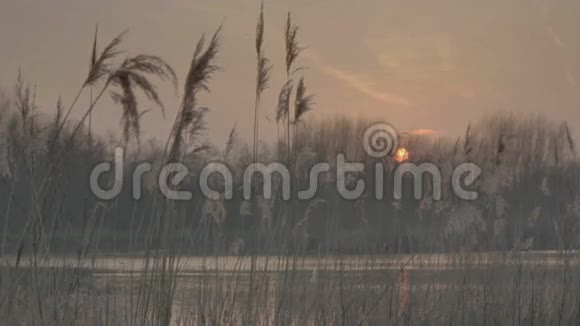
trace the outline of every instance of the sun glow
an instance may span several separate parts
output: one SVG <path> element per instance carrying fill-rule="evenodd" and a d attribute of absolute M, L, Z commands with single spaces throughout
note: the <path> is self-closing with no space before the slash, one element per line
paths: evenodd
<path fill-rule="evenodd" d="M 397 150 L 394 157 L 397 162 L 400 163 L 407 161 L 409 158 L 409 153 L 406 149 L 401 147 L 402 148 L 397 149 Z"/>

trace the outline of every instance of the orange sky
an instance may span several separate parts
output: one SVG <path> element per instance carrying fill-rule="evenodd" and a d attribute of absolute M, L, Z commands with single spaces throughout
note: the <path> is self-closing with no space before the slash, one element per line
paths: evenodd
<path fill-rule="evenodd" d="M 555 119 L 564 119 L 580 131 L 578 79 L 580 75 L 580 2 L 573 0 L 548 1 L 520 0 L 359 1 L 334 0 L 318 1 L 296 0 L 292 1 L 266 1 L 266 54 L 274 64 L 273 75 L 262 105 L 262 134 L 274 133 L 275 128 L 267 119 L 273 112 L 278 92 L 284 81 L 283 29 L 286 10 L 291 9 L 301 28 L 299 38 L 308 48 L 298 63 L 309 68 L 305 73 L 307 85 L 316 95 L 316 111 L 311 117 L 324 118 L 334 113 L 385 119 L 401 130 L 433 130 L 442 135 L 454 135 L 462 132 L 469 121 L 498 110 L 510 110 L 516 112 L 544 112 Z M 131 29 L 125 46 L 129 53 L 146 52 L 162 56 L 172 65 L 183 80 L 196 42 L 203 32 L 210 33 L 224 20 L 223 44 L 219 59 L 223 69 L 211 83 L 212 95 L 202 97 L 202 104 L 209 106 L 212 111 L 208 118 L 209 136 L 216 143 L 222 143 L 236 120 L 242 136 L 249 137 L 251 132 L 255 74 L 254 34 L 259 2 L 244 0 L 166 0 L 103 0 L 97 1 L 63 0 L 40 1 L 24 0 L 3 0 L 0 9 L 0 84 L 5 89 L 12 86 L 20 67 L 25 77 L 38 85 L 38 101 L 44 110 L 52 110 L 59 94 L 68 104 L 86 74 L 94 26 L 98 22 L 101 40 L 108 40 L 126 28 Z M 147 136 L 165 137 L 180 101 L 169 88 L 161 88 L 167 111 L 167 119 L 163 121 L 160 113 L 150 112 L 143 118 L 143 130 Z M 118 129 L 119 108 L 104 100 L 94 118 L 97 129 L 103 133 Z"/>

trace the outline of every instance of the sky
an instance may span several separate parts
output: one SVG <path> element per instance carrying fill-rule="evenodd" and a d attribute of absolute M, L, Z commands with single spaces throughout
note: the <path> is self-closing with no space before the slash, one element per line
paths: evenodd
<path fill-rule="evenodd" d="M 420 129 L 431 130 L 443 136 L 461 134 L 469 122 L 499 111 L 522 113 L 542 113 L 555 120 L 566 120 L 576 131 L 580 130 L 580 36 L 580 2 L 576 0 L 543 1 L 535 0 L 446 0 L 430 1 L 376 0 L 309 0 L 275 1 L 265 1 L 265 53 L 274 65 L 269 87 L 262 102 L 260 120 L 265 141 L 275 136 L 275 126 L 271 121 L 279 91 L 285 81 L 283 36 L 286 15 L 289 9 L 300 28 L 299 40 L 306 48 L 297 64 L 309 68 L 302 71 L 309 91 L 315 95 L 315 110 L 307 115 L 312 119 L 328 119 L 337 114 L 388 121 L 400 130 Z M 11 90 L 20 69 L 27 80 L 37 86 L 37 101 L 42 111 L 53 113 L 58 96 L 68 105 L 86 76 L 94 29 L 98 23 L 100 46 L 127 28 L 129 33 L 123 46 L 127 54 L 149 53 L 162 56 L 176 71 L 181 82 L 184 78 L 195 46 L 202 33 L 211 34 L 223 23 L 222 47 L 217 61 L 223 68 L 210 83 L 211 93 L 200 96 L 200 104 L 209 107 L 208 136 L 213 143 L 223 142 L 235 122 L 242 137 L 251 138 L 256 71 L 255 28 L 260 2 L 255 0 L 103 0 L 97 1 L 75 0 L 0 0 L 0 86 L 6 93 Z M 142 127 L 145 137 L 166 138 L 178 108 L 180 91 L 161 84 L 160 89 L 166 108 L 165 120 L 160 110 L 154 110 L 143 116 Z M 119 135 L 120 108 L 107 99 L 99 103 L 93 118 L 95 129 L 104 135 L 111 133 Z M 85 93 L 73 115 L 79 119 L 89 100 Z M 140 109 L 156 108 L 144 100 Z"/>

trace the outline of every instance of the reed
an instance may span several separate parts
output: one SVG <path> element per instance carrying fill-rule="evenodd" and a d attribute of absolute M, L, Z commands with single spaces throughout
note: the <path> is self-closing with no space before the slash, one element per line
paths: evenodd
<path fill-rule="evenodd" d="M 120 108 L 124 132 L 118 142 L 125 144 L 141 136 L 139 92 L 164 113 L 163 101 L 157 91 L 155 79 L 177 86 L 176 72 L 159 57 L 146 54 L 123 58 L 123 33 L 99 51 L 96 31 L 91 51 L 89 73 L 81 87 L 81 93 L 94 86 L 97 92 L 78 122 L 69 118 L 78 100 L 66 107 L 59 98 L 53 116 L 43 116 L 35 99 L 35 89 L 19 75 L 11 102 L 0 101 L 0 119 L 5 124 L 0 149 L 7 167 L 0 180 L 2 223 L 2 257 L 0 261 L 0 316 L 5 324 L 46 325 L 333 325 L 516 324 L 563 325 L 580 323 L 580 283 L 577 250 L 580 243 L 580 166 L 575 153 L 574 135 L 566 123 L 557 123 L 546 118 L 499 114 L 468 125 L 464 136 L 456 139 L 409 136 L 407 147 L 414 163 L 431 162 L 441 167 L 446 180 L 461 157 L 482 167 L 483 175 L 476 185 L 481 195 L 477 201 L 463 202 L 454 198 L 451 189 L 444 189 L 442 201 L 432 201 L 428 191 L 420 201 L 408 196 L 396 201 L 386 188 L 384 200 L 373 200 L 373 168 L 378 161 L 366 157 L 359 140 L 371 121 L 337 117 L 323 120 L 307 119 L 315 101 L 295 66 L 301 50 L 297 40 L 298 29 L 289 14 L 286 24 L 286 81 L 280 92 L 276 109 L 276 123 L 287 123 L 287 154 L 276 144 L 263 143 L 264 151 L 258 152 L 260 100 L 268 81 L 269 66 L 263 52 L 264 22 L 262 4 L 256 32 L 257 74 L 253 145 L 246 145 L 233 125 L 221 152 L 203 142 L 208 108 L 199 104 L 198 95 L 210 89 L 210 81 L 218 70 L 221 26 L 207 43 L 203 36 L 196 46 L 185 80 L 183 96 L 166 144 L 149 143 L 148 151 L 125 155 L 129 171 L 145 156 L 159 163 L 190 162 L 193 174 L 198 174 L 205 163 L 222 159 L 236 170 L 259 160 L 265 163 L 289 160 L 295 190 L 308 187 L 308 167 L 323 160 L 334 166 L 337 153 L 344 153 L 349 161 L 364 162 L 367 174 L 351 175 L 348 180 L 364 179 L 368 185 L 362 198 L 347 202 L 335 191 L 335 174 L 320 175 L 318 196 L 309 201 L 294 200 L 287 204 L 258 197 L 252 206 L 240 199 L 241 180 L 235 178 L 235 199 L 203 200 L 197 191 L 192 202 L 176 203 L 163 198 L 155 189 L 143 189 L 143 201 L 131 201 L 130 189 L 111 202 L 96 201 L 86 188 L 85 177 L 94 165 L 111 157 L 105 139 L 82 132 L 104 94 L 112 93 Z M 188 177 L 181 187 L 193 187 L 197 179 Z M 396 165 L 392 158 L 385 158 L 387 172 Z"/>
<path fill-rule="evenodd" d="M 263 92 L 267 89 L 268 85 L 270 71 L 272 67 L 269 62 L 269 61 L 265 55 L 263 47 L 264 33 L 264 4 L 262 3 L 260 7 L 260 12 L 256 29 L 256 42 L 257 64 L 257 75 L 254 114 L 254 142 L 253 146 L 254 156 L 254 162 L 259 162 L 259 113 L 260 99 Z"/>

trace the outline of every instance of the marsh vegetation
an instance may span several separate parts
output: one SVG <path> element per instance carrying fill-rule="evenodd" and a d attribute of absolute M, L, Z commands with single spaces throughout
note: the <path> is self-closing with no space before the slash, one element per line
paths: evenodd
<path fill-rule="evenodd" d="M 307 87 L 307 70 L 300 66 L 300 30 L 291 14 L 287 15 L 283 35 L 285 47 L 284 85 L 271 85 L 268 79 L 272 66 L 264 50 L 264 34 L 269 32 L 261 7 L 256 30 L 256 77 L 255 106 L 247 110 L 254 118 L 253 145 L 239 138 L 234 125 L 224 144 L 212 144 L 205 139 L 207 109 L 198 97 L 211 89 L 211 80 L 222 73 L 218 60 L 221 27 L 195 44 L 189 71 L 175 72 L 162 58 L 146 54 L 124 57 L 124 32 L 104 45 L 95 31 L 87 72 L 74 99 L 59 99 L 51 116 L 40 110 L 35 100 L 35 88 L 19 75 L 14 90 L 0 98 L 2 133 L 0 148 L 0 215 L 1 219 L 0 318 L 6 325 L 291 325 L 320 324 L 335 325 L 430 324 L 495 325 L 499 324 L 556 325 L 580 323 L 579 245 L 580 241 L 580 163 L 568 124 L 540 116 L 520 116 L 502 112 L 468 126 L 464 135 L 456 139 L 407 134 L 404 141 L 412 162 L 434 162 L 447 177 L 458 162 L 476 162 L 484 171 L 475 186 L 481 195 L 474 202 L 456 199 L 449 184 L 444 184 L 442 201 L 432 200 L 429 179 L 422 199 L 412 196 L 412 179 L 405 179 L 405 197 L 394 201 L 390 187 L 381 201 L 368 194 L 354 200 L 344 200 L 336 190 L 336 175 L 321 175 L 317 196 L 309 201 L 282 200 L 278 181 L 274 183 L 274 198 L 264 199 L 257 179 L 252 200 L 244 200 L 241 191 L 242 173 L 235 173 L 234 199 L 206 199 L 201 195 L 196 174 L 209 162 L 222 161 L 238 172 L 253 162 L 284 162 L 292 173 L 292 194 L 308 187 L 308 169 L 317 162 L 336 164 L 336 155 L 343 152 L 349 161 L 364 162 L 369 173 L 348 176 L 351 183 L 362 177 L 370 189 L 374 189 L 374 165 L 385 162 L 387 181 L 397 162 L 391 157 L 378 160 L 365 154 L 360 141 L 371 121 L 341 117 L 322 120 L 309 119 L 309 112 L 315 109 L 315 97 Z M 113 201 L 98 201 L 88 187 L 90 170 L 98 163 L 112 160 L 114 146 L 124 146 L 127 171 L 146 160 L 158 167 L 171 162 L 184 162 L 193 173 L 179 186 L 194 191 L 193 199 L 182 203 L 164 198 L 156 187 L 157 170 L 146 174 L 141 200 L 133 200 L 128 187 Z M 157 88 L 161 82 L 180 89 L 181 99 L 168 140 L 157 142 L 140 142 L 141 102 L 146 101 L 165 111 Z M 109 142 L 91 131 L 91 116 L 99 114 L 99 102 L 110 95 L 121 111 L 123 131 L 121 139 Z M 278 132 L 276 141 L 262 141 L 258 116 L 272 107 Z M 263 103 L 262 93 L 278 87 L 278 103 Z M 223 179 L 209 179 L 214 188 L 223 190 Z M 104 186 L 113 183 L 113 176 L 101 181 Z M 71 112 L 80 113 L 80 120 L 71 120 Z M 79 101 L 90 92 L 89 105 Z M 130 185 L 131 172 L 124 175 Z"/>

